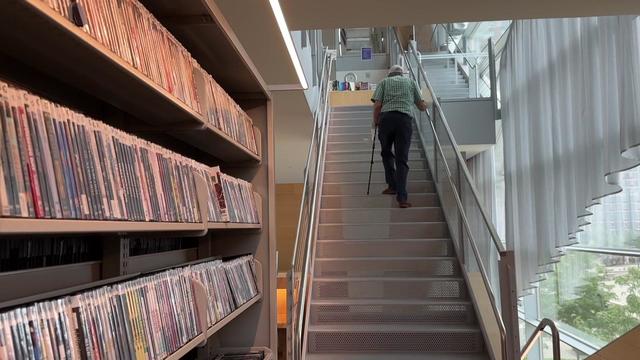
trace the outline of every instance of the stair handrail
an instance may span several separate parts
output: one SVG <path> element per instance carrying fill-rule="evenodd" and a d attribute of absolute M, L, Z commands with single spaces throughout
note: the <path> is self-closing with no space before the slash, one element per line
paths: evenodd
<path fill-rule="evenodd" d="M 302 358 L 306 340 L 304 336 L 307 324 L 310 290 L 311 262 L 313 255 L 317 225 L 317 209 L 319 208 L 320 186 L 324 160 L 324 151 L 328 125 L 329 81 L 332 70 L 332 65 L 335 59 L 335 53 L 324 47 L 322 68 L 317 96 L 316 108 L 313 115 L 314 121 L 313 131 L 304 170 L 304 182 L 300 206 L 296 236 L 290 268 L 287 274 L 288 281 L 287 292 L 287 319 L 288 359 L 298 360 Z"/>
<path fill-rule="evenodd" d="M 552 341 L 552 348 L 553 360 L 561 360 L 560 347 L 560 336 L 558 328 L 554 321 L 544 317 L 534 331 L 521 351 L 520 360 L 524 360 L 525 359 L 535 343 L 538 341 L 544 332 L 545 328 L 549 327 L 551 331 Z"/>
<path fill-rule="evenodd" d="M 500 349 L 503 360 L 518 360 L 520 351 L 519 344 L 519 328 L 517 312 L 517 301 L 515 281 L 515 265 L 514 252 L 507 249 L 501 240 L 491 220 L 488 216 L 484 205 L 481 201 L 460 149 L 454 137 L 440 103 L 423 67 L 416 49 L 411 44 L 408 52 L 403 49 L 396 29 L 394 28 L 395 41 L 410 71 L 412 77 L 419 85 L 421 76 L 433 101 L 431 111 L 427 110 L 428 126 L 433 134 L 435 164 L 429 164 L 437 187 L 439 187 L 437 158 L 438 154 L 445 160 L 443 163 L 447 179 L 451 187 L 463 227 L 467 231 L 468 243 L 474 256 L 495 317 L 500 335 Z M 456 187 L 451 170 L 446 160 L 440 137 L 435 123 L 438 119 L 445 130 L 446 138 L 451 145 L 460 175 L 467 183 L 472 195 L 472 201 L 479 211 L 484 225 L 490 236 L 493 244 L 500 257 L 499 264 L 500 298 L 502 306 L 500 310 L 483 261 L 469 223 L 460 192 Z M 460 244 L 454 241 L 458 258 L 462 265 L 465 261 L 464 252 L 464 243 Z M 409 55 L 413 57 L 414 63 L 410 60 Z M 417 125 L 420 133 L 420 124 Z M 495 354 L 491 354 L 495 360 Z"/>

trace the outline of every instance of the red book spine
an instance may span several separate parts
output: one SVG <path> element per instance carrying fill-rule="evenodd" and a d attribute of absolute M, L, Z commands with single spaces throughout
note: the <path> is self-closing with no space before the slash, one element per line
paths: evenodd
<path fill-rule="evenodd" d="M 36 175 L 35 164 L 36 159 L 34 153 L 30 135 L 30 131 L 26 123 L 26 117 L 24 105 L 21 105 L 18 109 L 20 125 L 22 129 L 23 140 L 26 146 L 27 152 L 27 170 L 30 182 L 31 191 L 33 198 L 35 214 L 36 218 L 44 218 L 44 206 L 42 200 L 40 191 L 39 180 Z M 22 100 L 19 104 L 23 104 Z"/>

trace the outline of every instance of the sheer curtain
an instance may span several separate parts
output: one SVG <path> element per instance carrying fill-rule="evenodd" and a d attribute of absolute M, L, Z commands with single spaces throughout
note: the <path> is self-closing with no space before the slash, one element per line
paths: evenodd
<path fill-rule="evenodd" d="M 576 235 L 588 221 L 589 209 L 603 197 L 621 191 L 618 173 L 638 165 L 638 146 L 640 141 L 640 20 L 636 16 L 516 21 L 502 58 L 500 79 L 504 138 L 506 238 L 508 247 L 515 249 L 518 285 L 521 293 L 541 278 L 561 253 L 560 248 L 576 243 Z"/>

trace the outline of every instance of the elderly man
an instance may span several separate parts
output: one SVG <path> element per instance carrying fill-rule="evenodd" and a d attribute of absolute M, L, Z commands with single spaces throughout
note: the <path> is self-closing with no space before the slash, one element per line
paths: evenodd
<path fill-rule="evenodd" d="M 408 201 L 407 184 L 407 177 L 409 169 L 408 158 L 412 134 L 412 110 L 415 105 L 420 111 L 425 111 L 427 106 L 416 83 L 411 79 L 403 77 L 403 68 L 398 65 L 393 65 L 390 70 L 387 77 L 379 83 L 371 100 L 374 104 L 374 123 L 378 128 L 378 136 L 382 149 L 381 154 L 385 171 L 385 179 L 388 187 L 382 194 L 396 195 L 400 208 L 408 208 L 412 206 Z"/>

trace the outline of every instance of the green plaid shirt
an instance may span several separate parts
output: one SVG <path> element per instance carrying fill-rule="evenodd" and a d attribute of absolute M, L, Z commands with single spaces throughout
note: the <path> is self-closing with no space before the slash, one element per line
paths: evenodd
<path fill-rule="evenodd" d="M 374 102 L 381 101 L 383 105 L 381 112 L 398 111 L 413 116 L 412 110 L 416 107 L 416 103 L 423 99 L 421 93 L 415 82 L 408 78 L 401 76 L 394 76 L 383 79 L 378 85 L 371 100 Z"/>

